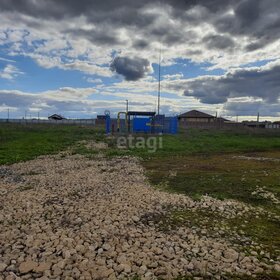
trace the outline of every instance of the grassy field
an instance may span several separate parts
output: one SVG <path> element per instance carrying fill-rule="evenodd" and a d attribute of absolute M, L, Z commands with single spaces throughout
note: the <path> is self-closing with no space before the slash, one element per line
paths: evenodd
<path fill-rule="evenodd" d="M 20 161 L 28 160 L 40 155 L 55 153 L 68 147 L 73 145 L 79 141 L 84 140 L 104 141 L 108 143 L 110 147 L 106 153 L 108 156 L 123 155 L 135 155 L 147 160 L 153 159 L 154 160 L 168 158 L 196 155 L 209 155 L 225 153 L 244 152 L 260 152 L 280 150 L 280 132 L 278 135 L 272 134 L 258 134 L 238 133 L 215 131 L 202 131 L 192 130 L 185 133 L 181 133 L 175 136 L 167 135 L 162 136 L 163 140 L 163 147 L 154 153 L 150 153 L 148 149 L 138 149 L 134 148 L 122 150 L 116 148 L 116 142 L 114 138 L 106 138 L 102 130 L 89 127 L 52 125 L 30 125 L 0 124 L 0 164 L 8 164 Z"/>
<path fill-rule="evenodd" d="M 38 125 L 26 126 L 4 124 L 0 126 L 0 164 L 10 164 L 15 162 L 28 160 L 40 155 L 52 154 L 71 147 L 72 152 L 94 157 L 98 151 L 81 144 L 81 140 L 102 141 L 107 142 L 109 147 L 104 153 L 109 157 L 120 155 L 126 155 L 139 156 L 146 170 L 148 178 L 153 185 L 166 191 L 182 193 L 197 199 L 206 194 L 219 199 L 234 199 L 255 207 L 260 207 L 271 214 L 280 216 L 280 205 L 274 202 L 280 200 L 280 134 L 262 133 L 255 134 L 218 131 L 188 131 L 175 136 L 163 135 L 163 147 L 154 153 L 150 153 L 147 149 L 136 149 L 132 148 L 120 149 L 116 148 L 116 139 L 112 137 L 106 137 L 102 131 L 87 127 L 69 126 L 42 126 Z M 280 246 L 280 226 L 279 221 L 264 215 L 255 215 L 246 217 L 246 222 L 237 217 L 227 221 L 221 217 L 211 217 L 211 214 L 205 212 L 171 211 L 167 216 L 162 218 L 166 223 L 174 228 L 178 226 L 194 226 L 198 221 L 209 228 L 220 225 L 230 237 L 231 232 L 242 230 L 245 236 L 262 244 L 271 256 L 278 255 Z M 278 273 L 270 277 L 266 276 L 258 279 L 280 279 Z"/>
<path fill-rule="evenodd" d="M 32 159 L 40 155 L 52 154 L 65 149 L 70 146 L 74 145 L 78 141 L 85 140 L 100 139 L 105 137 L 101 131 L 86 127 L 71 126 L 49 125 L 27 125 L 5 124 L 0 124 L 0 164 L 9 164 L 21 161 L 24 161 Z"/>

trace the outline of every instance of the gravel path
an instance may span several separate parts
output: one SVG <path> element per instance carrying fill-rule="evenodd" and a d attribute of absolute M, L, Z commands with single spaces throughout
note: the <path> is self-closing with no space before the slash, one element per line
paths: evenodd
<path fill-rule="evenodd" d="M 0 279 L 130 279 L 136 274 L 142 279 L 173 279 L 179 275 L 213 275 L 218 279 L 224 273 L 243 273 L 252 274 L 273 268 L 272 266 L 260 262 L 256 256 L 246 256 L 227 240 L 220 237 L 209 237 L 206 230 L 199 236 L 193 228 L 181 227 L 177 231 L 165 232 L 159 231 L 155 222 L 147 221 L 147 217 L 161 215 L 170 208 L 207 209 L 226 215 L 241 215 L 250 209 L 241 203 L 230 201 L 220 201 L 207 197 L 197 202 L 183 195 L 171 194 L 154 189 L 149 185 L 139 162 L 134 158 L 121 158 L 107 159 L 102 157 L 93 160 L 79 156 L 57 155 L 37 158 L 31 161 L 10 166 L 0 166 Z M 273 264 L 275 268 L 279 268 L 279 264 Z"/>

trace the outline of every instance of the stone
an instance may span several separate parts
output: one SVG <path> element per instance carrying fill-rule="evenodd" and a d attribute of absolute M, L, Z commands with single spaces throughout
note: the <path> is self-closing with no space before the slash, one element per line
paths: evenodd
<path fill-rule="evenodd" d="M 194 264 L 191 262 L 185 266 L 185 269 L 189 271 L 195 270 L 194 269 Z"/>
<path fill-rule="evenodd" d="M 37 263 L 33 261 L 28 261 L 21 263 L 19 266 L 19 271 L 21 274 L 25 274 L 32 271 L 37 267 Z"/>
<path fill-rule="evenodd" d="M 68 250 L 64 250 L 62 254 L 63 258 L 66 259 L 70 258 L 71 256 L 71 252 Z"/>
<path fill-rule="evenodd" d="M 64 269 L 66 264 L 65 260 L 61 260 L 56 264 L 55 265 L 55 266 L 63 270 Z"/>
<path fill-rule="evenodd" d="M 156 262 L 152 262 L 148 264 L 148 268 L 157 268 L 158 267 L 158 263 Z"/>
<path fill-rule="evenodd" d="M 79 279 L 81 273 L 77 267 L 76 267 L 72 269 L 72 273 L 71 274 L 74 279 Z"/>
<path fill-rule="evenodd" d="M 46 276 L 43 276 L 39 278 L 36 278 L 36 280 L 48 280 L 50 279 Z"/>
<path fill-rule="evenodd" d="M 107 251 L 109 251 L 111 248 L 111 246 L 107 243 L 103 245 L 102 248 Z"/>
<path fill-rule="evenodd" d="M 55 264 L 54 266 L 53 264 L 52 270 L 53 276 L 57 277 L 58 276 L 59 276 L 63 273 L 62 269 Z"/>
<path fill-rule="evenodd" d="M 5 263 L 0 263 L 0 272 L 4 272 L 7 266 Z"/>
<path fill-rule="evenodd" d="M 249 264 L 251 264 L 251 259 L 250 258 L 246 256 L 246 257 L 243 258 L 240 263 L 244 265 Z"/>
<path fill-rule="evenodd" d="M 275 271 L 280 272 L 280 265 L 279 264 L 275 264 L 273 268 L 274 268 Z"/>
<path fill-rule="evenodd" d="M 15 276 L 17 275 L 12 272 L 8 273 L 10 274 L 4 279 L 9 280 L 19 280 L 22 278 Z"/>
<path fill-rule="evenodd" d="M 144 275 L 146 273 L 147 269 L 148 268 L 144 265 L 143 265 L 139 268 L 138 272 L 140 275 Z"/>
<path fill-rule="evenodd" d="M 115 271 L 120 274 L 123 270 L 124 272 L 124 266 L 122 264 L 118 264 L 120 265 L 116 266 Z"/>
<path fill-rule="evenodd" d="M 198 254 L 200 251 L 200 249 L 196 247 L 191 250 L 194 254 Z"/>
<path fill-rule="evenodd" d="M 47 270 L 50 270 L 52 264 L 51 263 L 43 262 L 42 263 L 38 263 L 40 264 L 33 270 L 37 273 L 42 273 Z"/>
<path fill-rule="evenodd" d="M 224 258 L 229 261 L 232 262 L 236 261 L 237 260 L 239 256 L 238 252 L 237 252 L 233 249 L 227 249 L 229 250 L 225 250 L 224 253 Z"/>
<path fill-rule="evenodd" d="M 110 275 L 114 273 L 114 270 L 113 269 L 109 269 L 105 266 L 103 267 L 99 267 L 97 272 L 97 276 L 101 279 L 107 279 L 109 276 Z"/>
<path fill-rule="evenodd" d="M 161 267 L 160 267 L 156 269 L 154 273 L 156 276 L 162 276 L 167 274 L 167 272 L 165 268 Z"/>
<path fill-rule="evenodd" d="M 84 254 L 86 250 L 84 245 L 77 245 L 76 248 L 77 252 L 81 252 L 79 253 Z"/>
<path fill-rule="evenodd" d="M 117 258 L 117 262 L 121 264 L 121 263 L 125 263 L 127 260 L 125 256 L 126 255 L 121 255 Z"/>
<path fill-rule="evenodd" d="M 132 219 L 134 222 L 139 222 L 140 221 L 139 217 L 135 216 L 133 216 Z"/>

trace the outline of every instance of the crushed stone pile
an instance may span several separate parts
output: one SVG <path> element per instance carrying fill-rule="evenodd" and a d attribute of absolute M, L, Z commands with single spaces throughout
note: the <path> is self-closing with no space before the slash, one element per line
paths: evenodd
<path fill-rule="evenodd" d="M 137 274 L 141 279 L 172 279 L 180 275 L 209 275 L 219 279 L 222 274 L 231 273 L 245 273 L 250 275 L 270 269 L 279 267 L 279 262 L 272 265 L 260 261 L 256 255 L 248 256 L 225 238 L 208 236 L 207 231 L 202 235 L 197 235 L 195 228 L 181 227 L 175 231 L 160 231 L 153 220 L 146 221 L 145 217 L 153 215 L 164 215 L 167 209 L 196 209 L 200 208 L 216 211 L 225 216 L 240 215 L 249 211 L 249 207 L 238 202 L 230 201 L 220 201 L 206 196 L 200 201 L 195 201 L 187 196 L 160 191 L 150 186 L 139 161 L 133 157 L 91 159 L 76 155 L 56 155 L 40 157 L 32 161 L 0 167 L 0 279 L 129 279 Z"/>

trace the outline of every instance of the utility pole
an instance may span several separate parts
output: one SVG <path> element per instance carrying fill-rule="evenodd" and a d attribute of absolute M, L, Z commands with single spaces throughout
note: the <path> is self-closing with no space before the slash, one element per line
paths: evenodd
<path fill-rule="evenodd" d="M 257 117 L 257 122 L 259 122 L 260 116 L 259 111 Z"/>
<path fill-rule="evenodd" d="M 126 100 L 126 113 L 128 113 L 128 100 Z"/>
<path fill-rule="evenodd" d="M 130 116 L 128 116 L 128 100 L 126 100 L 126 126 L 128 134 L 130 131 Z"/>
<path fill-rule="evenodd" d="M 7 110 L 7 118 L 9 121 L 9 114 L 10 116 L 9 111 L 9 107 Z"/>
<path fill-rule="evenodd" d="M 160 101 L 161 85 L 161 50 L 160 48 L 159 60 L 159 64 L 158 79 L 158 106 L 157 110 L 158 112 L 158 116 L 160 113 Z"/>

